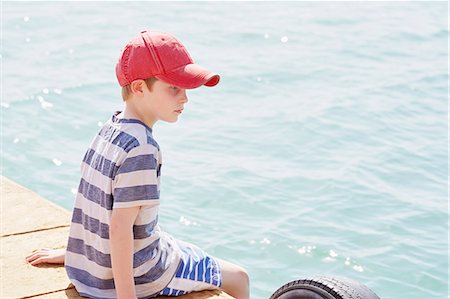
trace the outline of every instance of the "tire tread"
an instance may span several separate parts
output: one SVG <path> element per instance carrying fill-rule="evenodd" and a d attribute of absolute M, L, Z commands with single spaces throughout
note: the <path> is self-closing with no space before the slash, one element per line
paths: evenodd
<path fill-rule="evenodd" d="M 275 299 L 288 291 L 298 289 L 299 286 L 311 285 L 324 291 L 335 299 L 380 299 L 365 286 L 355 281 L 346 278 L 340 277 L 335 278 L 335 277 L 318 276 L 318 277 L 309 278 L 292 281 L 284 285 L 274 292 L 270 299 Z M 370 292 L 370 298 L 362 297 L 362 293 L 366 295 L 368 290 Z"/>

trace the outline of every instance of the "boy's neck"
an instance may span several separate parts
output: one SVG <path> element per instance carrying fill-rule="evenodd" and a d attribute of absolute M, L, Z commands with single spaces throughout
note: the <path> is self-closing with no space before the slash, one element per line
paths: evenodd
<path fill-rule="evenodd" d="M 156 122 L 156 120 L 154 120 L 150 117 L 146 117 L 140 113 L 139 112 L 135 107 L 131 105 L 127 105 L 125 102 L 125 106 L 123 110 L 118 116 L 119 118 L 128 119 L 135 119 L 140 121 L 144 123 L 150 128 L 154 127 L 153 126 Z"/>

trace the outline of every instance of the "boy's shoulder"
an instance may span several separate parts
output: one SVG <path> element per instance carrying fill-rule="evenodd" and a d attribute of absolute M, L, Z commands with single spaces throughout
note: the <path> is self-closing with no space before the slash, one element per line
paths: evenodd
<path fill-rule="evenodd" d="M 138 147 L 146 147 L 155 151 L 159 151 L 160 149 L 159 145 L 153 136 L 152 129 L 147 126 L 141 121 L 134 119 L 128 119 L 118 118 L 115 113 L 107 123 L 106 122 L 100 131 L 100 135 L 105 138 L 111 140 L 112 143 L 121 148 L 127 153 Z"/>

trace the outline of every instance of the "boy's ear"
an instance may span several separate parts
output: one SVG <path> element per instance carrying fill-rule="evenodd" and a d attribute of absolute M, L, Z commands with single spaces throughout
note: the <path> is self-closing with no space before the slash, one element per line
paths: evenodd
<path fill-rule="evenodd" d="M 138 79 L 131 82 L 130 87 L 133 94 L 142 94 L 143 92 L 143 87 L 145 83 L 144 80 L 142 80 Z"/>

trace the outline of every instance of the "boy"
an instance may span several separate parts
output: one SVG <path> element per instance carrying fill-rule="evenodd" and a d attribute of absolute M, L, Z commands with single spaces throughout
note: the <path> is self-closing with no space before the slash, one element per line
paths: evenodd
<path fill-rule="evenodd" d="M 125 46 L 116 65 L 116 75 L 122 90 L 122 95 L 125 105 L 124 111 L 115 113 L 95 137 L 85 155 L 81 168 L 82 175 L 74 207 L 67 250 L 41 250 L 26 258 L 33 265 L 45 262 L 64 262 L 68 276 L 80 295 L 95 298 L 149 298 L 160 295 L 176 296 L 195 291 L 220 288 L 235 298 L 248 298 L 248 275 L 241 267 L 212 257 L 196 246 L 177 240 L 160 230 L 158 222 L 159 191 L 161 167 L 161 155 L 158 144 L 152 137 L 152 127 L 157 121 L 176 122 L 188 100 L 185 90 L 203 86 L 214 86 L 219 82 L 220 76 L 194 64 L 185 47 L 175 37 L 167 33 L 152 31 L 142 31 Z"/>

